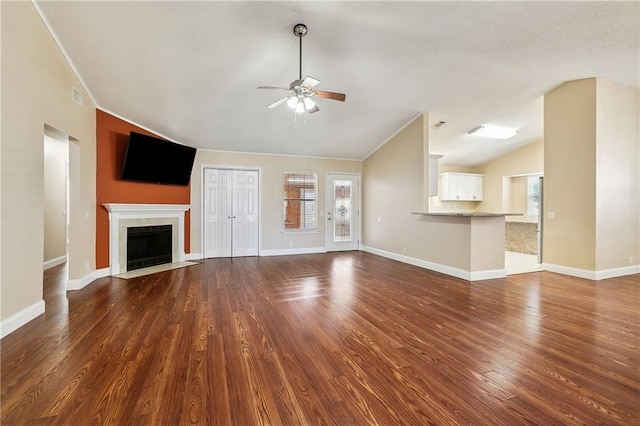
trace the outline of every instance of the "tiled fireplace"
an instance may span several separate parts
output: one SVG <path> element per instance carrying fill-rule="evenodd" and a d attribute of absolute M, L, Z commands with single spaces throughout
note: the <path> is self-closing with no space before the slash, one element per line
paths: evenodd
<path fill-rule="evenodd" d="M 109 211 L 110 263 L 110 275 L 116 275 L 127 271 L 127 248 L 128 228 L 171 226 L 171 241 L 172 247 L 171 262 L 185 261 L 184 238 L 185 232 L 184 221 L 185 211 L 189 209 L 191 205 L 149 204 L 118 204 L 110 203 L 102 205 Z"/>

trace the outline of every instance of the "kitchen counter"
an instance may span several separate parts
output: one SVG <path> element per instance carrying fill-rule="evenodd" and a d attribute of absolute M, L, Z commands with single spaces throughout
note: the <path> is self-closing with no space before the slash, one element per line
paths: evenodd
<path fill-rule="evenodd" d="M 467 212 L 461 211 L 457 212 L 411 212 L 411 214 L 419 215 L 432 216 L 443 216 L 466 217 L 494 217 L 517 216 L 522 216 L 522 213 L 503 213 L 483 212 L 479 212 L 469 211 Z"/>

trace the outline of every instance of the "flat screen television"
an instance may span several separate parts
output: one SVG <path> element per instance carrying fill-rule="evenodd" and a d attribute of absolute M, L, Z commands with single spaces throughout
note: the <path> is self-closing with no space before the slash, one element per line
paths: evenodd
<path fill-rule="evenodd" d="M 123 164 L 121 180 L 144 182 L 162 184 L 188 186 L 195 156 L 197 149 L 135 132 L 130 132 L 130 135 Z"/>

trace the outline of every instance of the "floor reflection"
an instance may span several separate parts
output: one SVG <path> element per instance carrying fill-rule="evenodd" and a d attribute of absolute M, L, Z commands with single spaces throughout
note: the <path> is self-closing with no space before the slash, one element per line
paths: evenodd
<path fill-rule="evenodd" d="M 354 257 L 351 255 L 346 256 L 334 256 L 331 262 L 330 275 L 331 282 L 330 289 L 330 297 L 332 302 L 350 305 L 353 297 L 354 288 L 353 275 L 354 262 L 353 261 Z"/>

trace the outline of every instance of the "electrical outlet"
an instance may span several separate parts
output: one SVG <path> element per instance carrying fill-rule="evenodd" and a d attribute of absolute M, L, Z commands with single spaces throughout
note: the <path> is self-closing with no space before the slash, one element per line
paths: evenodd
<path fill-rule="evenodd" d="M 548 219 L 552 219 L 550 220 L 556 219 L 557 215 L 556 217 L 556 212 L 548 212 Z"/>
<path fill-rule="evenodd" d="M 407 250 L 406 248 L 403 248 L 403 254 L 406 254 Z"/>
<path fill-rule="evenodd" d="M 634 259 L 633 256 L 629 256 L 629 264 L 633 264 Z"/>

